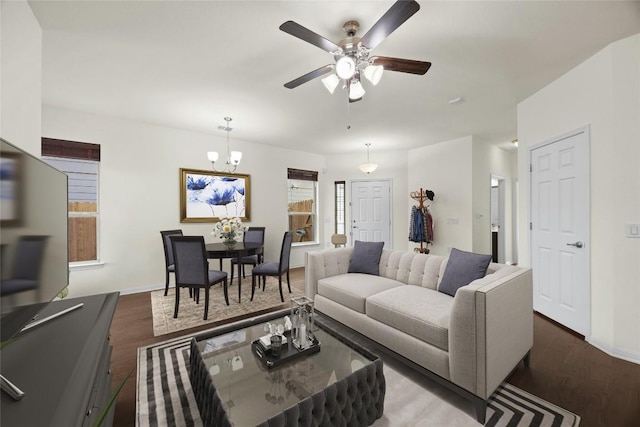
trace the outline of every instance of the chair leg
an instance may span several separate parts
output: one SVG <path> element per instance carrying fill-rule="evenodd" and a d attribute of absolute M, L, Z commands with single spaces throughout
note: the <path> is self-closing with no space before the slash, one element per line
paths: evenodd
<path fill-rule="evenodd" d="M 284 302 L 284 298 L 282 288 L 282 277 L 280 274 L 279 279 L 279 290 L 281 298 L 281 301 Z"/>
<path fill-rule="evenodd" d="M 246 278 L 245 264 L 242 264 L 242 277 L 245 278 Z"/>
<path fill-rule="evenodd" d="M 229 306 L 228 289 L 228 283 L 226 277 L 223 282 L 224 298 L 225 296 L 226 305 Z"/>
<path fill-rule="evenodd" d="M 266 277 L 268 276 L 264 275 L 262 277 L 262 289 L 263 293 L 265 291 L 266 283 Z"/>
<path fill-rule="evenodd" d="M 167 296 L 168 292 L 169 284 L 169 272 L 170 271 L 166 270 L 166 280 L 164 296 Z"/>
<path fill-rule="evenodd" d="M 175 295 L 175 299 L 174 318 L 177 318 L 178 313 L 179 301 L 179 294 L 180 296 L 179 288 L 180 287 L 176 286 Z"/>
<path fill-rule="evenodd" d="M 204 316 L 203 320 L 207 320 L 208 315 L 209 299 L 209 292 L 210 286 L 207 286 L 205 289 L 205 301 Z"/>
<path fill-rule="evenodd" d="M 289 270 L 286 271 L 287 280 L 287 284 L 289 292 L 290 293 L 292 293 L 290 285 L 290 281 Z"/>
<path fill-rule="evenodd" d="M 252 273 L 252 289 L 251 296 L 250 300 L 253 301 L 255 290 L 256 279 L 256 275 Z"/>
<path fill-rule="evenodd" d="M 234 265 L 235 264 L 231 263 L 231 268 L 230 285 L 234 284 L 233 283 L 234 273 Z"/>

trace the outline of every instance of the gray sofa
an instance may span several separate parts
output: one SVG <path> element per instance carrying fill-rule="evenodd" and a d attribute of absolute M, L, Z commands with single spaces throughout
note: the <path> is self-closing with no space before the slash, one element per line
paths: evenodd
<path fill-rule="evenodd" d="M 379 264 L 379 276 L 348 272 L 353 248 L 339 248 L 310 252 L 305 255 L 306 294 L 315 301 L 316 309 L 423 368 L 433 378 L 474 402 L 478 421 L 484 423 L 487 400 L 522 359 L 528 365 L 529 354 L 533 341 L 532 273 L 528 268 L 492 263 L 488 267 L 486 276 L 458 289 L 454 297 L 437 291 L 447 266 L 448 257 L 401 251 L 383 250 Z"/>

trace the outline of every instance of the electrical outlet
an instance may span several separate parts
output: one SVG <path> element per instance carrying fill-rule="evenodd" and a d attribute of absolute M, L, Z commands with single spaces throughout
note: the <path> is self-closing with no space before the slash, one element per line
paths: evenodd
<path fill-rule="evenodd" d="M 634 223 L 627 223 L 626 226 L 626 237 L 629 238 L 640 238 L 640 224 Z"/>

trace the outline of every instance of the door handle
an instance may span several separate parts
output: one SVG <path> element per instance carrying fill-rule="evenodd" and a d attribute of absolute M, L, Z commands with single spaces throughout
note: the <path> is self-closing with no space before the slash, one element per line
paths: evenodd
<path fill-rule="evenodd" d="M 577 248 L 581 248 L 585 245 L 582 243 L 584 242 L 578 241 L 574 243 L 567 243 L 567 246 L 573 246 Z"/>

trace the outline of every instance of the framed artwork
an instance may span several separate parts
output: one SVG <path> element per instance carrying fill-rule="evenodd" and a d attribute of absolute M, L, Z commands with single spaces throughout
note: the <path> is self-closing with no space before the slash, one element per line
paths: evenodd
<path fill-rule="evenodd" d="M 0 221 L 3 226 L 20 226 L 21 202 L 22 197 L 20 184 L 21 170 L 21 158 L 19 153 L 7 152 L 3 151 L 0 156 Z"/>
<path fill-rule="evenodd" d="M 237 217 L 244 221 L 250 221 L 250 175 L 180 168 L 180 222 L 217 222 L 226 217 Z"/>

